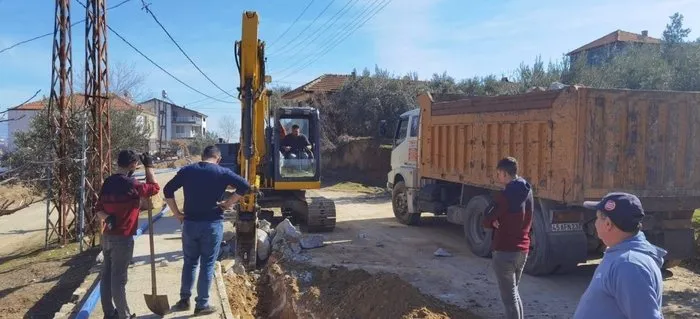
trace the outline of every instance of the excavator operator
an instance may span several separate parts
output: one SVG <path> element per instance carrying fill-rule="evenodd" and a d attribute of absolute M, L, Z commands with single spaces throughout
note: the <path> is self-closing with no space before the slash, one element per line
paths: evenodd
<path fill-rule="evenodd" d="M 300 127 L 295 123 L 292 127 L 292 132 L 286 135 L 282 141 L 281 146 L 281 150 L 283 154 L 285 159 L 308 159 L 313 157 L 313 153 L 311 151 L 311 144 L 308 139 L 304 134 L 300 133 Z"/>

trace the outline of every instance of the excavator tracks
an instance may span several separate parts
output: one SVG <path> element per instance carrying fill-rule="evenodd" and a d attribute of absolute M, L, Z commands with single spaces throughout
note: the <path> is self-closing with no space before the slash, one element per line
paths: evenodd
<path fill-rule="evenodd" d="M 315 196 L 297 200 L 288 200 L 282 208 L 283 212 L 291 213 L 293 217 L 301 222 L 305 228 L 307 232 L 329 232 L 334 230 L 336 223 L 336 210 L 334 201 L 330 199 L 320 196 Z"/>

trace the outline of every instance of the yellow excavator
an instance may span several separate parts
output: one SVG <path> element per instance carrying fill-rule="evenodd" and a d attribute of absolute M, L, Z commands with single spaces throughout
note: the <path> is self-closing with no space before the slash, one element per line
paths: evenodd
<path fill-rule="evenodd" d="M 335 205 L 333 201 L 321 196 L 307 197 L 306 190 L 320 189 L 321 185 L 320 118 L 319 111 L 311 107 L 281 107 L 271 112 L 269 103 L 271 93 L 265 87 L 272 80 L 265 72 L 265 42 L 258 38 L 259 15 L 255 12 L 247 11 L 242 14 L 242 39 L 235 43 L 235 58 L 240 77 L 239 98 L 241 102 L 241 127 L 240 142 L 222 150 L 223 156 L 237 154 L 232 168 L 250 183 L 251 191 L 243 197 L 236 210 L 237 216 L 235 224 L 236 236 L 236 258 L 240 260 L 247 269 L 255 268 L 257 260 L 257 237 L 256 233 L 259 218 L 272 219 L 274 213 L 271 208 L 280 208 L 282 215 L 298 223 L 308 232 L 318 232 L 331 231 L 335 228 Z M 285 141 L 292 135 L 291 139 L 298 138 L 300 133 L 306 136 L 310 145 L 298 150 L 292 150 Z"/>

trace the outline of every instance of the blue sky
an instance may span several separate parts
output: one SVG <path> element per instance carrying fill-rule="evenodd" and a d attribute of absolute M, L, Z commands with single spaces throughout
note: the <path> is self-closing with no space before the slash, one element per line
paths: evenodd
<path fill-rule="evenodd" d="M 691 39 L 700 36 L 700 1 L 683 0 L 541 1 L 393 0 L 369 21 L 332 49 L 328 44 L 344 30 L 344 26 L 366 9 L 372 12 L 383 0 L 315 0 L 288 33 L 275 42 L 307 5 L 310 0 L 223 1 L 149 0 L 153 12 L 196 63 L 222 88 L 233 91 L 239 84 L 233 53 L 233 43 L 240 38 L 241 13 L 246 10 L 256 10 L 261 16 L 260 37 L 268 43 L 268 71 L 277 85 L 298 86 L 324 73 L 348 73 L 353 69 L 373 68 L 375 64 L 399 75 L 414 71 L 423 79 L 444 71 L 457 78 L 491 74 L 506 75 L 523 61 L 530 63 L 539 54 L 546 60 L 561 58 L 562 54 L 617 29 L 635 32 L 648 29 L 650 35 L 659 37 L 671 14 L 678 11 L 685 15 L 685 26 L 692 28 Z M 231 100 L 194 69 L 142 7 L 141 0 L 134 0 L 108 12 L 108 24 L 151 58 L 180 79 L 201 91 L 218 98 Z M 0 53 L 0 109 L 18 104 L 40 89 L 42 94 L 49 93 L 51 62 L 51 36 Z M 240 111 L 238 105 L 207 100 L 196 103 L 204 98 L 163 73 L 110 33 L 108 61 L 132 64 L 146 76 L 145 89 L 156 97 L 165 89 L 172 100 L 209 115 L 209 130 L 216 130 L 221 117 L 228 114 L 238 119 Z M 0 0 L 0 50 L 15 43 L 53 30 L 54 7 L 52 1 Z M 84 24 L 73 27 L 74 72 L 84 72 Z M 84 19 L 84 8 L 72 1 L 72 22 Z M 344 7 L 345 11 L 334 25 L 325 22 Z M 122 0 L 109 0 L 107 6 L 118 4 Z M 310 25 L 307 31 L 290 43 L 301 31 Z M 0 136 L 6 135 L 6 129 L 0 126 Z M 328 6 L 313 25 L 313 20 Z M 327 54 L 318 56 L 327 47 Z"/>

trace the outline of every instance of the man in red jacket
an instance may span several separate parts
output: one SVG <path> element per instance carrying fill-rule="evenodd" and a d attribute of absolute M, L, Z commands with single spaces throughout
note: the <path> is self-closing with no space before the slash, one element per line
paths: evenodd
<path fill-rule="evenodd" d="M 531 227 L 534 205 L 532 187 L 526 180 L 518 175 L 518 163 L 514 157 L 506 157 L 498 162 L 496 174 L 497 181 L 505 186 L 503 190 L 498 191 L 494 195 L 492 205 L 485 215 L 483 227 L 495 229 L 492 246 L 493 252 L 493 265 L 499 287 L 501 298 L 505 306 L 506 318 L 520 319 L 524 318 L 522 302 L 519 295 L 518 287 L 529 250 L 530 240 L 529 234 Z"/>
<path fill-rule="evenodd" d="M 153 163 L 152 158 L 146 153 L 139 155 L 129 150 L 122 150 L 117 157 L 118 171 L 114 174 L 105 179 L 95 209 L 97 216 L 106 223 L 101 241 L 104 260 L 101 275 L 101 301 L 105 318 L 135 318 L 135 315 L 130 313 L 126 298 L 125 289 L 127 281 L 127 270 L 133 254 L 134 244 L 133 237 L 136 233 L 140 209 L 140 199 L 157 195 L 160 189 L 155 179 L 152 167 Z M 140 160 L 145 168 L 146 182 L 142 183 L 131 177 Z"/>

